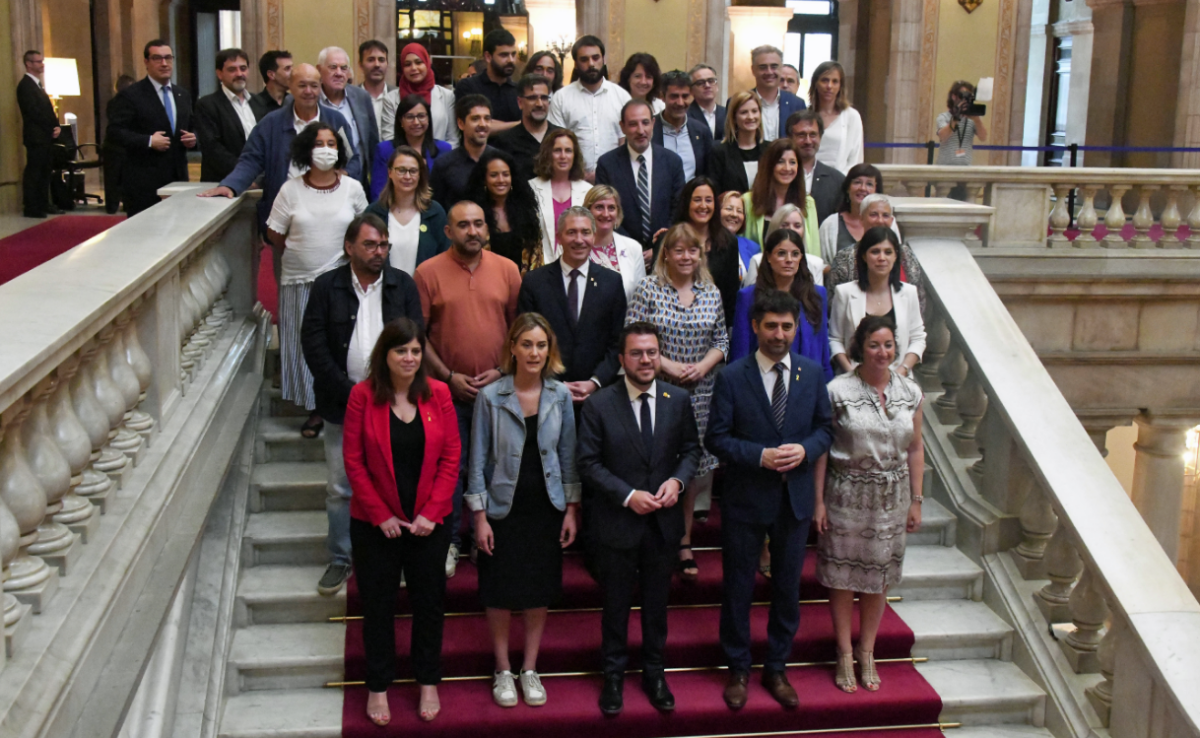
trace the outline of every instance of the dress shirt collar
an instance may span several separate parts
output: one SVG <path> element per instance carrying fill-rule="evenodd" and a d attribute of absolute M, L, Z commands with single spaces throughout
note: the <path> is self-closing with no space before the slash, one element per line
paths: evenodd
<path fill-rule="evenodd" d="M 634 386 L 626 376 L 624 380 L 630 402 L 638 401 L 643 391 Z M 656 397 L 656 380 L 654 380 L 646 391 L 652 400 Z"/>
<path fill-rule="evenodd" d="M 294 126 L 297 132 L 301 131 L 310 124 L 317 122 L 320 118 L 319 107 L 318 110 L 318 114 L 311 120 L 305 120 L 299 117 L 293 105 Z"/>
<path fill-rule="evenodd" d="M 221 84 L 220 88 L 231 103 L 236 104 L 234 105 L 248 103 L 250 95 L 245 89 L 240 96 Z"/>
<path fill-rule="evenodd" d="M 664 133 L 675 136 L 687 136 L 687 115 L 684 116 L 682 124 L 677 127 L 670 123 L 661 113 L 659 117 L 663 125 Z"/>
<path fill-rule="evenodd" d="M 359 278 L 351 268 L 351 282 L 355 292 L 361 300 L 378 291 L 383 283 L 383 274 L 378 275 L 375 281 L 363 287 Z"/>
<path fill-rule="evenodd" d="M 636 163 L 639 155 L 645 157 L 645 163 L 652 166 L 652 157 L 653 145 L 648 146 L 645 151 L 640 153 L 634 150 L 631 145 L 627 144 L 627 148 L 632 162 Z"/>
<path fill-rule="evenodd" d="M 766 357 L 760 349 L 755 351 L 755 357 L 761 373 L 765 375 L 774 371 L 774 367 L 777 362 Z M 791 356 L 790 351 L 780 361 L 784 364 L 786 369 L 785 376 L 790 373 L 791 367 Z"/>
<path fill-rule="evenodd" d="M 156 96 L 161 98 L 162 92 L 163 87 L 170 87 L 172 83 L 171 80 L 164 84 L 161 84 L 152 78 L 147 76 L 154 88 Z"/>
<path fill-rule="evenodd" d="M 569 279 L 572 267 L 569 265 L 560 257 L 559 262 L 565 279 Z M 585 259 L 583 264 L 578 269 L 581 277 L 585 280 L 587 279 L 590 259 Z"/>
<path fill-rule="evenodd" d="M 42 89 L 42 81 L 36 76 L 27 72 L 24 74 L 31 79 Z"/>
<path fill-rule="evenodd" d="M 350 108 L 350 101 L 349 96 L 344 89 L 341 103 L 333 103 L 326 94 L 323 88 L 321 88 L 319 99 L 320 103 L 328 106 L 337 110 L 348 109 Z"/>

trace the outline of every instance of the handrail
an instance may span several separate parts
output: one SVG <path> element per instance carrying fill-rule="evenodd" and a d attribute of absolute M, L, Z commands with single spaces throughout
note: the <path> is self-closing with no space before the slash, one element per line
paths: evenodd
<path fill-rule="evenodd" d="M 1186 169 L 1089 167 L 1070 168 L 1060 167 L 985 166 L 953 166 L 898 164 L 877 164 L 887 183 L 909 180 L 967 182 L 1033 182 L 1051 184 L 1061 182 L 1071 182 L 1079 185 L 1088 184 L 1168 185 L 1192 186 L 1200 181 L 1200 170 Z"/>
<path fill-rule="evenodd" d="M 1024 530 L 1050 557 L 1071 558 L 1073 548 L 1083 565 L 1064 581 L 1051 582 L 1070 597 L 1070 616 L 1081 626 L 1079 641 L 1099 657 L 1106 680 L 1088 692 L 1095 705 L 1111 705 L 1111 733 L 1117 738 L 1135 738 L 1151 723 L 1165 734 L 1200 736 L 1200 606 L 1102 458 L 1049 374 L 982 272 L 970 250 L 961 241 L 916 236 L 909 241 L 924 270 L 936 322 L 947 330 L 947 350 L 928 371 L 947 380 L 946 390 L 957 394 L 963 425 L 955 434 L 965 450 L 975 456 L 976 430 L 983 412 L 996 414 L 1037 483 L 1022 507 L 1022 523 L 1034 519 L 1041 504 L 1052 519 L 1056 513 L 1058 531 Z M 1105 604 L 1115 620 L 1101 641 L 1099 631 L 1105 619 Z M 1171 707 L 1162 719 L 1152 711 L 1164 708 L 1163 695 Z M 1072 593 L 1070 584 L 1074 576 L 1081 576 Z"/>

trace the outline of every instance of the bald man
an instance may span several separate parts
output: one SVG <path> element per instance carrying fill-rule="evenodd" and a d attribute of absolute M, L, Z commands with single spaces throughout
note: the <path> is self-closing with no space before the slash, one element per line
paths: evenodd
<path fill-rule="evenodd" d="M 341 114 L 320 104 L 321 75 L 312 64 L 299 64 L 293 68 L 290 85 L 290 96 L 279 109 L 265 116 L 252 131 L 233 171 L 214 188 L 200 193 L 201 197 L 234 197 L 244 192 L 261 176 L 264 195 L 258 205 L 260 233 L 266 233 L 265 222 L 276 196 L 285 181 L 304 172 L 289 160 L 291 144 L 298 132 L 317 120 L 327 123 L 338 131 L 341 144 L 350 155 L 354 153 L 347 121 Z M 349 157 L 346 174 L 356 179 L 360 178 L 363 166 L 361 156 Z"/>

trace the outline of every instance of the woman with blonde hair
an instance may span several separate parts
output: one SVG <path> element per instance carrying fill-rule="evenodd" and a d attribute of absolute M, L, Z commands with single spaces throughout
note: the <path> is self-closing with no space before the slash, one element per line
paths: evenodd
<path fill-rule="evenodd" d="M 733 96 L 728 104 L 724 140 L 713 147 L 709 160 L 709 175 L 717 184 L 721 192 L 733 190 L 746 193 L 755 178 L 760 160 L 767 147 L 763 132 L 761 101 L 752 91 L 742 91 Z"/>
<path fill-rule="evenodd" d="M 631 299 L 637 286 L 648 275 L 642 245 L 635 240 L 616 232 L 623 219 L 620 196 L 616 189 L 608 185 L 596 185 L 591 187 L 584 199 L 583 206 L 592 212 L 596 225 L 596 229 L 590 261 L 618 272 L 622 277 L 627 299 Z"/>
<path fill-rule="evenodd" d="M 411 275 L 422 262 L 449 249 L 449 241 L 445 233 L 447 217 L 441 205 L 433 201 L 429 180 L 429 172 L 419 151 L 409 146 L 399 146 L 389 157 L 386 164 L 387 180 L 378 200 L 367 207 L 366 212 L 377 216 L 388 224 L 388 238 L 391 245 L 389 261 L 392 266 Z"/>
<path fill-rule="evenodd" d="M 498 706 L 511 708 L 518 703 L 517 680 L 526 705 L 538 706 L 546 703 L 546 693 L 535 666 L 549 607 L 560 598 L 562 582 L 562 551 L 575 540 L 581 489 L 575 465 L 575 420 L 570 390 L 553 376 L 563 371 L 556 337 L 547 320 L 537 312 L 519 315 L 509 330 L 502 366 L 503 377 L 478 393 L 472 426 L 466 503 L 474 514 L 476 543 L 478 547 L 479 593 L 486 611 L 496 659 L 492 695 Z M 512 611 L 523 611 L 525 644 L 519 678 L 514 680 L 508 650 Z"/>
<path fill-rule="evenodd" d="M 659 329 L 661 365 L 660 373 L 670 382 L 688 390 L 702 443 L 707 426 L 715 377 L 714 370 L 729 353 L 729 341 L 721 296 L 708 271 L 703 247 L 693 228 L 686 223 L 679 223 L 668 230 L 657 255 L 653 272 L 638 286 L 627 310 L 625 324 L 643 321 L 651 323 Z M 690 547 L 691 524 L 697 496 L 712 485 L 711 471 L 719 464 L 714 456 L 706 450 L 698 467 L 696 477 L 686 486 L 684 498 L 685 537 L 680 543 L 679 572 L 686 581 L 695 581 L 700 574 Z"/>
<path fill-rule="evenodd" d="M 864 162 L 863 126 L 860 114 L 848 102 L 845 87 L 845 70 L 838 61 L 827 61 L 819 64 L 812 75 L 808 95 L 809 105 L 818 112 L 824 125 L 824 130 L 816 157 L 817 161 L 824 163 L 845 174 L 855 165 Z"/>

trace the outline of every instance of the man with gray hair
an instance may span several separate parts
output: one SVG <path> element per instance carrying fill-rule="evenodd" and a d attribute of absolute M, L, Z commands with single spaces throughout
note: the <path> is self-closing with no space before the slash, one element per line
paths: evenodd
<path fill-rule="evenodd" d="M 776 47 L 764 44 L 751 50 L 751 70 L 757 84 L 753 90 L 760 99 L 765 141 L 769 142 L 786 135 L 785 123 L 791 114 L 807 107 L 805 102 L 794 94 L 781 89 L 783 61 L 783 52 Z"/>
<path fill-rule="evenodd" d="M 688 110 L 688 116 L 706 124 L 716 143 L 723 140 L 726 115 L 726 107 L 717 103 L 719 81 L 715 69 L 707 64 L 701 63 L 695 65 L 689 72 L 691 80 L 691 90 L 693 101 Z"/>
<path fill-rule="evenodd" d="M 557 221 L 557 236 L 562 248 L 560 259 L 525 274 L 518 297 L 518 313 L 537 312 L 546 318 L 554 330 L 565 369 L 560 378 L 567 384 L 576 403 L 583 402 L 589 395 L 616 379 L 618 368 L 618 344 L 626 309 L 626 298 L 622 278 L 617 272 L 590 260 L 596 227 L 593 216 L 587 208 L 575 205 L 564 211 Z"/>
<path fill-rule="evenodd" d="M 369 180 L 374 153 L 380 139 L 379 128 L 371 95 L 363 88 L 350 85 L 351 68 L 348 53 L 339 47 L 330 46 L 320 50 L 317 61 L 317 68 L 321 76 L 321 88 L 320 103 L 340 113 L 349 125 L 352 146 L 363 162 L 360 179 L 365 191 L 370 191 Z"/>

